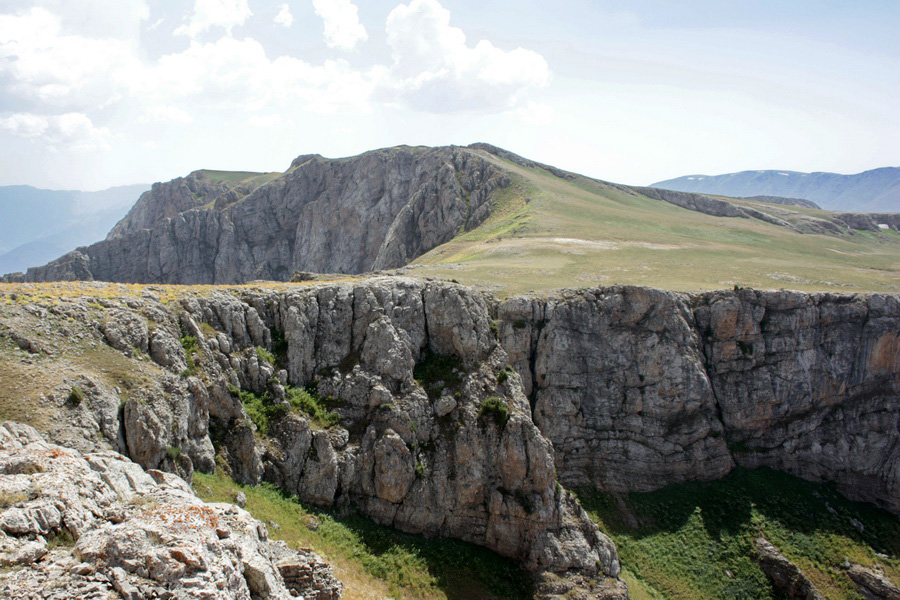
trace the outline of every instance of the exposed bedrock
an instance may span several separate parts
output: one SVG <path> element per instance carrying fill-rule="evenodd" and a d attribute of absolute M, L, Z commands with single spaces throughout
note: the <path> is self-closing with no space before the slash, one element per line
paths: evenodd
<path fill-rule="evenodd" d="M 619 569 L 615 549 L 565 489 L 592 484 L 613 492 L 648 491 L 678 481 L 721 478 L 737 465 L 774 467 L 808 479 L 834 481 L 846 495 L 900 512 L 900 388 L 900 298 L 888 294 L 847 295 L 741 290 L 688 295 L 638 287 L 614 287 L 562 292 L 549 298 L 515 297 L 501 301 L 459 285 L 394 276 L 345 283 L 190 292 L 166 305 L 152 294 L 106 301 L 101 324 L 87 299 L 72 300 L 46 310 L 23 306 L 2 332 L 21 347 L 30 347 L 29 319 L 49 322 L 57 316 L 76 337 L 100 339 L 136 361 L 145 382 L 130 389 L 118 419 L 119 390 L 83 384 L 85 399 L 79 410 L 95 414 L 95 430 L 145 468 L 175 471 L 210 470 L 216 460 L 243 482 L 271 481 L 306 501 L 321 505 L 355 505 L 378 521 L 411 532 L 462 538 L 518 559 L 534 571 L 616 576 Z M 324 421 L 289 406 L 301 386 L 313 386 L 323 406 L 338 416 Z M 263 432 L 258 417 L 263 406 L 269 417 Z"/>
<path fill-rule="evenodd" d="M 535 422 L 555 446 L 559 477 L 566 486 L 596 484 L 615 492 L 652 490 L 676 481 L 720 478 L 736 464 L 748 467 L 770 466 L 812 480 L 832 480 L 848 497 L 875 502 L 896 512 L 900 509 L 900 300 L 895 295 L 846 295 L 744 290 L 712 292 L 693 296 L 642 288 L 614 287 L 566 293 L 546 300 L 524 297 L 509 298 L 499 305 L 501 340 L 535 405 Z"/>
<path fill-rule="evenodd" d="M 508 175 L 481 157 L 459 147 L 423 148 L 399 147 L 368 152 L 348 159 L 328 160 L 318 156 L 299 156 L 288 171 L 259 186 L 211 180 L 203 171 L 153 186 L 104 240 L 72 252 L 44 266 L 31 268 L 23 278 L 28 281 L 93 280 L 151 283 L 235 283 L 258 279 L 287 281 L 296 270 L 336 273 L 359 273 L 402 266 L 431 249 L 481 224 L 490 214 L 491 193 L 510 184 Z"/>

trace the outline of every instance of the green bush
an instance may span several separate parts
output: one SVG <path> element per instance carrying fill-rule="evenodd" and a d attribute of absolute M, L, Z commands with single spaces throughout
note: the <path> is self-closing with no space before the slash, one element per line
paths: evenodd
<path fill-rule="evenodd" d="M 488 396 L 482 403 L 479 410 L 479 417 L 487 416 L 491 417 L 500 429 L 504 428 L 510 417 L 510 412 L 506 401 L 496 396 Z"/>
<path fill-rule="evenodd" d="M 341 420 L 337 413 L 329 411 L 325 405 L 325 401 L 312 391 L 308 389 L 288 387 L 286 391 L 291 406 L 307 415 L 318 425 L 325 428 L 335 425 Z"/>
<path fill-rule="evenodd" d="M 260 361 L 264 361 L 273 366 L 275 366 L 277 362 L 276 356 L 271 352 L 260 346 L 256 346 L 256 352 L 258 357 Z"/>
<path fill-rule="evenodd" d="M 167 457 L 172 461 L 176 461 L 180 458 L 181 454 L 181 449 L 176 446 L 168 446 L 166 452 Z"/>
<path fill-rule="evenodd" d="M 78 385 L 74 385 L 71 390 L 67 398 L 68 403 L 73 406 L 78 406 L 84 401 L 85 397 L 83 392 Z"/>

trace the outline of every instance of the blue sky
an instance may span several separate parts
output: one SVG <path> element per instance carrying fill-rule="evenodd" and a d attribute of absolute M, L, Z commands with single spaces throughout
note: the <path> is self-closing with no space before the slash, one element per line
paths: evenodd
<path fill-rule="evenodd" d="M 0 185 L 27 184 L 50 188 L 98 189 L 119 184 L 167 180 L 199 168 L 283 171 L 295 155 L 314 152 L 335 158 L 395 144 L 444 145 L 487 141 L 537 160 L 611 181 L 641 185 L 680 175 L 769 168 L 850 173 L 900 163 L 900 40 L 900 2 L 776 2 L 521 0 L 0 0 Z"/>

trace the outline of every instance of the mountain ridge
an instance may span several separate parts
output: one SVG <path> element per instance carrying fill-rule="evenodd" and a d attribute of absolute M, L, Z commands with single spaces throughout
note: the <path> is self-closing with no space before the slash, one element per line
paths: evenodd
<path fill-rule="evenodd" d="M 155 184 L 101 242 L 84 247 L 6 281 L 39 281 L 85 279 L 139 283 L 228 284 L 257 280 L 287 281 L 296 272 L 357 274 L 392 269 L 420 269 L 448 278 L 468 280 L 490 261 L 487 285 L 511 286 L 520 290 L 551 287 L 547 274 L 569 272 L 555 287 L 575 286 L 587 273 L 598 272 L 596 281 L 656 285 L 653 274 L 671 278 L 677 289 L 712 289 L 735 284 L 761 286 L 760 282 L 788 280 L 801 283 L 811 289 L 851 287 L 887 291 L 900 288 L 892 266 L 900 254 L 900 213 L 838 213 L 808 208 L 617 184 L 569 172 L 530 160 L 489 144 L 478 143 L 467 146 L 424 147 L 402 146 L 375 150 L 335 160 L 312 154 L 298 156 L 283 174 L 201 170 L 168 182 Z M 528 254 L 553 267 L 514 274 L 508 267 Z M 769 265 L 782 259 L 785 252 L 797 254 L 797 265 L 773 272 Z M 750 272 L 725 256 L 731 254 L 756 264 Z M 628 275 L 632 263 L 648 265 L 644 274 Z M 704 245 L 716 251 L 696 256 Z M 862 262 L 842 258 L 862 255 Z"/>
<path fill-rule="evenodd" d="M 656 182 L 648 186 L 687 192 L 714 194 L 736 197 L 765 196 L 790 197 L 814 201 L 824 209 L 864 212 L 900 212 L 900 167 L 881 167 L 854 174 L 845 175 L 827 172 L 810 172 L 767 170 L 749 170 L 717 175 L 694 174 Z"/>

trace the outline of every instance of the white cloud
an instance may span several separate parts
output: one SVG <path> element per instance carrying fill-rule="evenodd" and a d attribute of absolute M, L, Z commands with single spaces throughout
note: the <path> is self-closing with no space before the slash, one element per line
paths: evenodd
<path fill-rule="evenodd" d="M 291 12 L 288 4 L 285 3 L 280 5 L 278 14 L 274 18 L 274 23 L 283 27 L 288 28 L 292 25 L 293 21 L 293 16 Z"/>
<path fill-rule="evenodd" d="M 516 106 L 523 92 L 530 88 L 546 86 L 551 78 L 551 71 L 545 59 L 535 52 L 521 48 L 508 51 L 497 48 L 489 41 L 481 40 L 473 47 L 467 46 L 465 32 L 450 25 L 450 13 L 436 0 L 413 0 L 407 5 L 399 5 L 388 15 L 386 31 L 394 62 L 392 69 L 392 90 L 410 107 L 433 112 L 449 112 L 465 110 L 504 110 Z"/>
<path fill-rule="evenodd" d="M 171 122 L 185 124 L 193 122 L 193 117 L 185 111 L 177 107 L 169 105 L 157 105 L 149 108 L 138 120 L 143 123 L 162 122 Z"/>
<path fill-rule="evenodd" d="M 110 131 L 104 127 L 96 127 L 88 116 L 82 113 L 67 113 L 59 115 L 47 116 L 25 113 L 17 113 L 5 118 L 0 118 L 0 129 L 18 137 L 44 142 L 50 150 L 71 149 L 76 150 L 109 149 Z"/>
<path fill-rule="evenodd" d="M 195 0 L 193 12 L 188 23 L 179 27 L 173 32 L 177 35 L 185 35 L 194 38 L 216 27 L 224 28 L 229 36 L 233 28 L 244 24 L 252 14 L 248 4 L 248 0 Z"/>
<path fill-rule="evenodd" d="M 269 114 L 265 115 L 253 115 L 248 120 L 248 124 L 254 127 L 265 128 L 269 128 L 274 127 L 283 123 L 283 120 L 281 116 L 277 114 Z"/>
<path fill-rule="evenodd" d="M 369 39 L 366 29 L 359 21 L 357 6 L 349 0 L 313 0 L 314 12 L 324 20 L 324 37 L 327 46 L 344 50 L 351 50 L 360 42 Z"/>
<path fill-rule="evenodd" d="M 33 8 L 29 11 L 18 15 L 0 15 L 0 75 L 9 75 L 13 81 L 12 90 L 20 95 L 53 105 L 83 109 L 100 107 L 117 98 L 129 84 L 128 79 L 140 66 L 129 41 L 112 38 L 93 38 L 62 33 L 62 19 L 42 8 Z"/>

